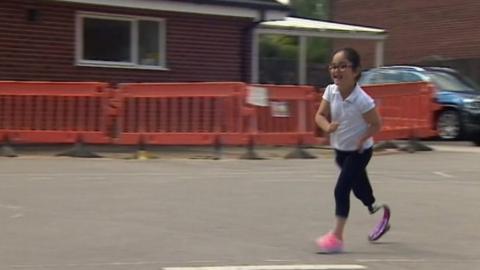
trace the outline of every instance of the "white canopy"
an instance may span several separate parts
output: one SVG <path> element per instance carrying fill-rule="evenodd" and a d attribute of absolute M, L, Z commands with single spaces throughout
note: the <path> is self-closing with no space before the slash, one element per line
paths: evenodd
<path fill-rule="evenodd" d="M 259 34 L 273 34 L 298 36 L 300 40 L 299 45 L 299 84 L 306 84 L 306 37 L 313 37 L 335 38 L 352 39 L 372 40 L 376 42 L 375 51 L 375 66 L 383 66 L 384 42 L 387 36 L 387 32 L 383 29 L 338 23 L 316 20 L 291 17 L 287 17 L 282 20 L 261 22 L 254 31 L 253 39 L 252 64 L 252 82 L 257 83 L 259 71 L 259 52 L 258 48 L 259 44 Z"/>
<path fill-rule="evenodd" d="M 258 28 L 260 33 L 267 33 L 278 32 L 287 33 L 290 35 L 300 35 L 324 37 L 345 38 L 370 39 L 379 40 L 384 40 L 386 36 L 386 31 L 383 29 L 359 26 L 323 21 L 299 18 L 291 17 L 287 17 L 283 20 L 275 21 L 268 21 L 262 22 Z"/>

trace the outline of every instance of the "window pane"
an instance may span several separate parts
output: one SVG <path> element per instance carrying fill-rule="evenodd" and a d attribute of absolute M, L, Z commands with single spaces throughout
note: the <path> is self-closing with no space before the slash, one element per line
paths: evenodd
<path fill-rule="evenodd" d="M 130 41 L 131 24 L 129 21 L 125 21 L 91 18 L 84 18 L 84 27 L 83 40 L 84 52 L 83 59 L 86 60 L 108 61 L 121 62 L 131 62 L 131 39 Z"/>
<path fill-rule="evenodd" d="M 138 22 L 139 32 L 139 45 L 138 43 L 139 51 L 139 65 L 151 65 L 160 66 L 160 36 L 159 29 L 160 27 L 159 22 L 142 20 Z"/>
<path fill-rule="evenodd" d="M 451 75 L 446 73 L 440 72 L 431 72 L 430 75 L 433 81 L 439 88 L 443 90 L 456 91 L 460 91 L 473 90 L 472 88 L 458 79 Z"/>
<path fill-rule="evenodd" d="M 422 81 L 422 78 L 418 75 L 411 72 L 405 72 L 403 76 L 403 82 L 418 82 Z"/>

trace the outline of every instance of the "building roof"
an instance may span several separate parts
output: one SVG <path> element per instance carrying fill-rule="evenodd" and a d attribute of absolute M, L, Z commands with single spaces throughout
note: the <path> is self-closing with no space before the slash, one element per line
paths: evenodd
<path fill-rule="evenodd" d="M 274 0 L 121 0 L 123 1 L 115 0 L 50 0 L 52 1 L 76 3 L 103 6 L 108 6 L 155 10 L 169 11 L 191 13 L 229 16 L 238 17 L 249 17 L 258 20 L 277 20 L 283 18 L 288 15 L 290 8 Z"/>
<path fill-rule="evenodd" d="M 190 2 L 198 4 L 203 4 L 220 5 L 227 6 L 246 7 L 260 9 L 271 9 L 287 11 L 291 9 L 287 6 L 275 0 L 177 0 L 175 1 Z"/>
<path fill-rule="evenodd" d="M 353 25 L 317 20 L 293 17 L 287 17 L 282 20 L 270 21 L 262 22 L 259 27 L 260 32 L 266 33 L 289 34 L 303 36 L 317 36 L 339 38 L 348 38 L 377 39 L 385 39 L 387 34 L 386 30 L 377 28 Z"/>

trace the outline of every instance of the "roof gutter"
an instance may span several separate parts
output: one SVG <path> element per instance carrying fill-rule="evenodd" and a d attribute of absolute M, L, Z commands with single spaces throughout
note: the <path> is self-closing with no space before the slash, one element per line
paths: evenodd
<path fill-rule="evenodd" d="M 275 20 L 282 19 L 288 15 L 288 10 L 281 6 L 279 7 L 266 5 L 264 8 L 261 4 L 235 3 L 227 5 L 226 1 L 217 0 L 207 1 L 194 0 L 178 1 L 167 0 L 163 1 L 153 0 L 53 0 L 51 1 L 70 3 L 94 5 L 101 6 L 120 7 L 138 9 L 165 11 L 200 14 L 225 16 L 251 18 L 255 20 L 260 20 L 259 9 L 266 11 L 266 18 L 269 20 Z"/>

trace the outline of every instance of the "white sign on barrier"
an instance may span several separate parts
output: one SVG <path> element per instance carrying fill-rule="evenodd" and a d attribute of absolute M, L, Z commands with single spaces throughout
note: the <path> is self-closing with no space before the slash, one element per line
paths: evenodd
<path fill-rule="evenodd" d="M 252 105 L 264 107 L 268 107 L 268 89 L 264 87 L 252 86 L 248 86 L 247 103 Z"/>
<path fill-rule="evenodd" d="M 271 102 L 270 103 L 271 113 L 273 117 L 290 117 L 288 102 L 282 101 L 273 101 Z"/>

